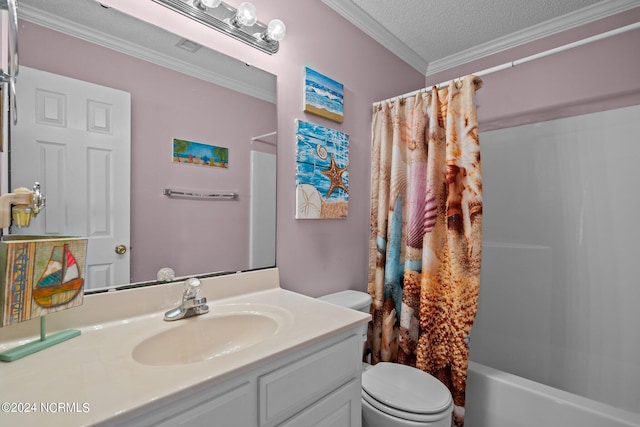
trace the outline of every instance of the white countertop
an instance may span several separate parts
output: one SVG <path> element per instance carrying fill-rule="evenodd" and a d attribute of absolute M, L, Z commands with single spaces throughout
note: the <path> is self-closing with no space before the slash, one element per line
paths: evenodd
<path fill-rule="evenodd" d="M 177 305 L 182 291 L 182 283 L 86 296 L 83 306 L 49 316 L 51 332 L 69 327 L 81 330 L 81 336 L 10 363 L 0 361 L 0 425 L 82 426 L 98 423 L 205 382 L 209 385 L 221 382 L 261 364 L 332 335 L 367 323 L 369 315 L 339 307 L 280 288 L 277 268 L 204 279 L 201 295 L 207 297 L 211 313 L 198 317 L 213 315 L 229 304 L 248 304 L 254 307 L 273 307 L 287 314 L 286 324 L 273 336 L 253 345 L 249 351 L 239 351 L 200 362 L 168 366 L 150 366 L 139 363 L 131 357 L 133 348 L 144 339 L 199 317 L 170 322 L 163 321 L 164 311 Z M 0 351 L 37 338 L 38 320 L 0 329 Z"/>

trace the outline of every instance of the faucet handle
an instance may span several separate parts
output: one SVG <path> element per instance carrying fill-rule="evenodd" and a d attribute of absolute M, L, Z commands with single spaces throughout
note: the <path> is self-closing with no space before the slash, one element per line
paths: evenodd
<path fill-rule="evenodd" d="M 201 283 L 199 279 L 195 278 L 190 278 L 185 281 L 185 285 L 183 297 L 183 300 L 192 299 L 196 298 L 199 292 L 201 287 Z"/>

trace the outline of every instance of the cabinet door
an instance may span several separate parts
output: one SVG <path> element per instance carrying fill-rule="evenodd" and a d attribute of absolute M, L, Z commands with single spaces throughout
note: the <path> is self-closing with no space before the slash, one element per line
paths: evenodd
<path fill-rule="evenodd" d="M 264 427 L 273 427 L 328 394 L 357 377 L 359 382 L 361 367 L 361 348 L 360 335 L 353 335 L 341 341 L 260 377 L 258 381 L 259 387 L 260 425 Z"/>
<path fill-rule="evenodd" d="M 279 427 L 361 427 L 361 386 L 359 380 L 353 380 L 285 422 Z"/>
<path fill-rule="evenodd" d="M 256 425 L 257 418 L 256 411 L 251 409 L 256 405 L 252 390 L 251 383 L 245 383 L 238 387 L 200 404 L 173 415 L 169 418 L 155 425 L 157 427 L 194 427 L 213 426 L 236 427 L 247 427 Z"/>

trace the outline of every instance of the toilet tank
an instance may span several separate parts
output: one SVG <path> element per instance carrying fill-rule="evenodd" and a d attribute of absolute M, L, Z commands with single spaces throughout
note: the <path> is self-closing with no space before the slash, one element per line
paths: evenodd
<path fill-rule="evenodd" d="M 370 295 L 364 292 L 352 290 L 346 290 L 319 297 L 318 299 L 337 305 L 352 309 L 366 313 L 370 313 L 370 307 L 372 299 Z"/>

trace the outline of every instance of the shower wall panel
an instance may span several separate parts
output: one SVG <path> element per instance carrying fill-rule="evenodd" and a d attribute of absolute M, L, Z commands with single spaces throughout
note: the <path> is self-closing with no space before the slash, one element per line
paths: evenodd
<path fill-rule="evenodd" d="M 478 314 L 471 336 L 471 360 L 618 407 L 636 412 L 640 411 L 640 334 L 637 329 L 640 324 L 640 251 L 638 247 L 640 240 L 640 195 L 637 172 L 640 161 L 640 105 L 619 109 L 481 133 L 484 188 L 483 260 Z"/>

